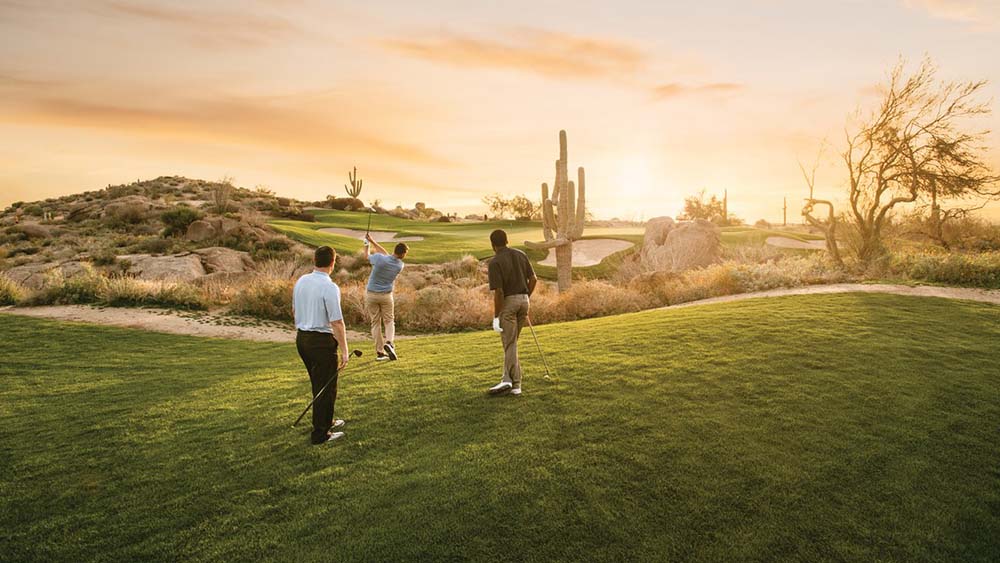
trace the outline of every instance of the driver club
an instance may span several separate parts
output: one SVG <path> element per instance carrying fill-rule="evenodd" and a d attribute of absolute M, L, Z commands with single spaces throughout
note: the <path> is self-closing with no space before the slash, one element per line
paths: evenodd
<path fill-rule="evenodd" d="M 326 383 L 323 387 L 310 402 L 307 406 L 305 410 L 303 411 L 292 425 L 293 429 L 297 425 L 313 405 L 319 397 L 319 396 L 323 394 L 328 386 L 335 380 L 331 378 L 332 379 Z M 351 354 L 356 357 L 361 357 L 363 351 L 356 349 L 351 352 Z"/>

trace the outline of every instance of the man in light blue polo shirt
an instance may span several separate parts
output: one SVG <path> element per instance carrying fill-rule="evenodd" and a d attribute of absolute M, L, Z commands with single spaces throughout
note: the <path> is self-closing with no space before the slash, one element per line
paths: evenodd
<path fill-rule="evenodd" d="M 371 328 L 376 350 L 376 361 L 398 359 L 394 344 L 395 331 L 394 316 L 394 301 L 393 292 L 395 280 L 404 267 L 403 261 L 408 251 L 408 246 L 401 242 L 397 244 L 391 256 L 371 235 L 366 234 L 366 250 L 372 270 L 368 281 L 365 302 L 371 324 Z"/>
<path fill-rule="evenodd" d="M 346 422 L 333 419 L 337 390 L 338 369 L 343 369 L 348 363 L 349 353 L 340 299 L 340 289 L 330 278 L 336 259 L 336 252 L 328 246 L 322 246 L 315 251 L 313 272 L 302 276 L 295 284 L 293 292 L 293 314 L 297 331 L 296 338 L 297 350 L 308 371 L 314 396 L 323 391 L 314 402 L 312 417 L 313 428 L 311 440 L 314 445 L 322 444 L 343 437 L 344 433 L 332 430 L 342 427 Z"/>

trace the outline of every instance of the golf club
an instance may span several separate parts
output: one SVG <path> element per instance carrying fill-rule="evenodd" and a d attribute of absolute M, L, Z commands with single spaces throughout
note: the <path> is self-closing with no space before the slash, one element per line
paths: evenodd
<path fill-rule="evenodd" d="M 538 351 L 543 363 L 546 373 L 545 378 L 550 380 L 550 372 L 546 360 L 539 343 L 537 336 L 530 318 L 530 316 L 527 317 L 528 324 L 532 334 Z"/>
<path fill-rule="evenodd" d="M 324 393 L 326 389 L 329 385 L 334 379 L 329 380 L 323 387 L 310 402 L 307 406 L 305 410 L 301 413 L 292 426 L 294 428 L 301 420 L 313 405 L 320 395 Z M 362 351 L 356 349 L 351 352 L 351 354 L 356 357 L 362 357 Z"/>
<path fill-rule="evenodd" d="M 371 206 L 368 209 L 368 224 L 366 228 L 366 234 L 367 236 L 370 232 L 371 220 L 373 210 Z"/>

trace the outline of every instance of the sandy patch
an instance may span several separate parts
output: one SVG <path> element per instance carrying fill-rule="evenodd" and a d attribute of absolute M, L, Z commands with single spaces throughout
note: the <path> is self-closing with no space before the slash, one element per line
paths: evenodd
<path fill-rule="evenodd" d="M 0 313 L 5 313 L 67 321 L 73 321 L 168 333 L 203 337 L 270 342 L 294 342 L 296 332 L 290 325 L 247 318 L 229 316 L 204 312 L 180 312 L 166 309 L 112 308 L 102 308 L 79 305 L 23 307 L 0 307 Z M 368 336 L 349 330 L 347 336 L 350 341 L 368 340 Z"/>
<path fill-rule="evenodd" d="M 824 240 L 819 240 L 803 241 L 791 238 L 778 236 L 770 236 L 765 240 L 765 244 L 776 247 L 783 248 L 794 249 L 825 250 L 827 245 Z"/>
<path fill-rule="evenodd" d="M 625 250 L 634 246 L 631 242 L 613 239 L 586 239 L 573 242 L 573 248 L 572 259 L 574 267 L 583 267 L 596 265 L 612 254 Z M 540 265 L 556 267 L 555 251 L 551 249 L 545 259 L 539 262 Z"/>
<path fill-rule="evenodd" d="M 843 283 L 778 289 L 717 297 L 664 307 L 670 309 L 738 301 L 748 299 L 800 295 L 848 293 L 880 293 L 910 296 L 935 297 L 975 301 L 1000 305 L 1000 290 L 930 286 L 910 286 L 891 284 L 861 284 Z"/>
<path fill-rule="evenodd" d="M 422 241 L 424 237 L 418 236 L 412 236 L 396 237 L 397 232 L 375 231 L 371 231 L 372 238 L 377 242 L 409 242 Z M 319 232 L 339 235 L 363 240 L 365 235 L 365 231 L 351 229 L 330 227 L 318 229 Z"/>

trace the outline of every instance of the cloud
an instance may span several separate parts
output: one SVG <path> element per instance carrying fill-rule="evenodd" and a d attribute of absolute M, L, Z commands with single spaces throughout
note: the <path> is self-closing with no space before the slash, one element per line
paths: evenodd
<path fill-rule="evenodd" d="M 924 11 L 934 17 L 942 19 L 970 24 L 973 30 L 982 31 L 994 30 L 1000 21 L 1000 4 L 994 0 L 901 0 L 905 7 Z"/>
<path fill-rule="evenodd" d="M 646 57 L 639 49 L 627 43 L 609 40 L 534 29 L 518 29 L 507 32 L 503 38 L 489 39 L 445 32 L 419 38 L 392 38 L 379 41 L 382 47 L 409 57 L 466 68 L 503 69 L 519 70 L 553 78 L 604 79 L 634 74 L 643 67 Z"/>
<path fill-rule="evenodd" d="M 329 157 L 347 154 L 447 168 L 456 164 L 420 146 L 397 140 L 395 132 L 378 133 L 356 110 L 344 109 L 340 112 L 330 109 L 347 106 L 327 96 L 299 95 L 280 97 L 237 97 L 221 95 L 197 98 L 172 98 L 167 95 L 147 96 L 140 92 L 86 94 L 84 87 L 67 86 L 58 90 L 56 95 L 40 81 L 36 89 L 29 80 L 19 78 L 18 82 L 0 81 L 0 88 L 6 83 L 8 95 L 0 105 L 0 123 L 13 123 L 37 126 L 99 129 L 115 133 L 160 138 L 180 139 L 186 141 L 242 145 L 289 153 Z"/>
<path fill-rule="evenodd" d="M 746 89 L 744 84 L 723 82 L 703 84 L 689 85 L 677 83 L 668 83 L 657 86 L 652 89 L 653 97 L 660 100 L 684 96 L 695 95 L 730 94 Z"/>

